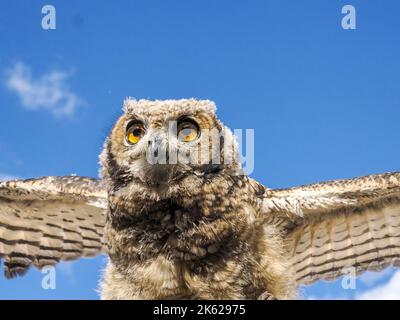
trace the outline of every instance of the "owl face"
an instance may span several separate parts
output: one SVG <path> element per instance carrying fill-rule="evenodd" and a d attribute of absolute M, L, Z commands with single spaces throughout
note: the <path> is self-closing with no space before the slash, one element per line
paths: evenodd
<path fill-rule="evenodd" d="M 203 178 L 208 175 L 228 169 L 238 168 L 237 146 L 233 134 L 217 118 L 215 112 L 216 108 L 214 103 L 208 100 L 197 100 L 191 99 L 156 101 L 127 99 L 124 103 L 124 114 L 119 118 L 106 142 L 105 148 L 101 157 L 102 170 L 103 176 L 111 178 L 115 184 L 126 184 L 133 180 L 142 184 L 153 187 L 168 188 L 188 177 L 194 177 Z"/>

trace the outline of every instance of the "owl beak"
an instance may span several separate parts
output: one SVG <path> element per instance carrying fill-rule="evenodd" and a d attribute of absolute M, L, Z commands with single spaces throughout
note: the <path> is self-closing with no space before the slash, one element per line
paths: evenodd
<path fill-rule="evenodd" d="M 169 163 L 169 154 L 168 145 L 166 142 L 166 137 L 162 135 L 154 135 L 149 139 L 148 144 L 147 155 L 146 153 L 147 160 L 150 165 L 163 164 L 165 164 L 164 165 Z"/>
<path fill-rule="evenodd" d="M 148 142 L 147 156 L 147 160 L 150 165 L 146 173 L 146 179 L 149 184 L 154 185 L 160 185 L 158 186 L 168 185 L 172 177 L 174 170 L 173 166 L 168 165 L 169 158 L 169 154 L 165 136 L 155 134 L 151 136 Z"/>
<path fill-rule="evenodd" d="M 162 139 L 158 136 L 154 136 L 149 140 L 148 145 L 149 143 L 148 149 L 149 155 L 152 159 L 156 159 L 159 157 L 160 151 L 162 147 Z"/>

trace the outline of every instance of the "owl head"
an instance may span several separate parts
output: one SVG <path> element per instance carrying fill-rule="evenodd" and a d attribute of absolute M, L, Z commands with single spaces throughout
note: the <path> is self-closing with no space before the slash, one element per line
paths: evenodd
<path fill-rule="evenodd" d="M 104 149 L 100 158 L 102 177 L 110 180 L 113 187 L 117 189 L 133 182 L 156 189 L 159 188 L 163 190 L 175 187 L 185 180 L 204 181 L 223 172 L 239 173 L 241 168 L 238 153 L 237 143 L 232 132 L 219 121 L 216 115 L 216 108 L 214 102 L 207 100 L 184 99 L 180 100 L 137 100 L 129 98 L 125 100 L 123 109 L 124 113 L 117 121 L 105 143 Z"/>

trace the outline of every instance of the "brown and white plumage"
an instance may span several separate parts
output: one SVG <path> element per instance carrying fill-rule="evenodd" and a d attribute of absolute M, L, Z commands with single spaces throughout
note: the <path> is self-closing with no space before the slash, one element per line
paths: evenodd
<path fill-rule="evenodd" d="M 96 255 L 103 250 L 102 236 L 105 221 L 106 193 L 99 181 L 87 178 L 75 177 L 46 177 L 46 178 L 18 181 L 0 182 L 0 258 L 4 259 L 6 277 L 10 278 L 25 273 L 30 265 L 41 267 L 54 264 L 63 260 L 72 260 L 81 257 L 88 257 Z"/>
<path fill-rule="evenodd" d="M 0 184 L 0 257 L 4 259 L 7 277 L 23 274 L 30 265 L 41 267 L 58 262 L 106 252 L 110 258 L 101 286 L 102 297 L 106 299 L 172 299 L 183 298 L 198 299 L 275 298 L 282 299 L 294 297 L 297 284 L 308 284 L 320 279 L 333 279 L 343 274 L 345 268 L 354 267 L 358 274 L 366 270 L 380 270 L 390 265 L 399 266 L 400 252 L 400 172 L 347 180 L 341 180 L 287 189 L 271 190 L 242 174 L 240 161 L 236 153 L 230 158 L 223 154 L 218 165 L 211 162 L 226 144 L 237 152 L 234 136 L 216 117 L 215 106 L 211 101 L 183 100 L 149 101 L 129 99 L 125 102 L 124 113 L 114 126 L 101 155 L 102 180 L 74 177 L 51 177 L 33 180 L 4 182 Z M 190 153 L 190 161 L 171 164 L 155 164 L 147 162 L 146 153 L 149 149 L 155 155 L 155 145 L 165 150 L 183 150 Z M 172 120 L 191 130 L 197 130 L 197 136 L 186 133 L 192 140 L 188 143 L 168 134 L 168 123 Z M 194 152 L 213 136 L 202 140 L 208 130 L 215 128 L 224 132 L 223 144 L 207 144 L 208 152 Z M 132 138 L 135 143 L 128 143 L 127 138 L 132 123 L 140 129 Z M 207 162 L 198 164 L 199 159 Z"/>
<path fill-rule="evenodd" d="M 341 180 L 281 190 L 273 190 L 271 198 L 267 200 L 268 204 L 272 202 L 280 209 L 286 212 L 291 223 L 286 227 L 289 240 L 288 245 L 290 249 L 297 282 L 304 284 L 309 284 L 320 279 L 333 279 L 344 274 L 345 268 L 355 267 L 357 274 L 367 270 L 379 271 L 390 265 L 399 266 L 400 260 L 400 173 L 390 173 L 347 180 Z"/>

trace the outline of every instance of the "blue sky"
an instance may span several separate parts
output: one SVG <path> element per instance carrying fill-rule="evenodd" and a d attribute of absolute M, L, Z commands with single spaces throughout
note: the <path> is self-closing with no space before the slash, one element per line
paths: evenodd
<path fill-rule="evenodd" d="M 3 3 L 0 20 L 0 178 L 75 174 L 96 177 L 98 170 L 98 156 L 105 138 L 115 119 L 121 112 L 122 101 L 127 96 L 156 99 L 195 97 L 213 99 L 217 104 L 220 118 L 231 128 L 255 128 L 255 169 L 252 176 L 271 188 L 292 186 L 326 180 L 400 170 L 400 47 L 399 38 L 400 26 L 398 1 L 323 1 L 319 0 L 289 1 L 190 1 L 30 1 L 16 0 Z M 11 281 L 0 278 L 0 298 L 97 299 L 96 288 L 105 257 L 60 265 L 57 269 L 57 290 L 41 289 L 42 274 L 32 269 L 26 277 Z M 380 274 L 368 274 L 357 281 L 357 290 L 342 290 L 340 280 L 334 283 L 321 283 L 302 289 L 304 298 L 342 298 L 381 297 L 391 292 L 400 292 L 400 275 L 390 270 Z M 41 9 L 47 3 L 56 7 L 57 30 L 42 30 L 41 25 Z M 356 8 L 357 30 L 341 29 L 342 6 L 351 4 Z"/>

